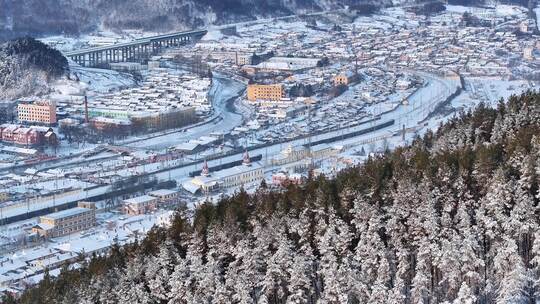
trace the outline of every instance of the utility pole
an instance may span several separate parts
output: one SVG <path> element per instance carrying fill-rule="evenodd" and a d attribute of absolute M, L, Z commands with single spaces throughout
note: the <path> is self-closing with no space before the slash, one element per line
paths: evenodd
<path fill-rule="evenodd" d="M 85 123 L 89 123 L 88 106 L 88 101 L 86 93 L 85 92 L 84 99 L 84 111 L 85 119 Z"/>
<path fill-rule="evenodd" d="M 312 117 L 311 116 L 311 108 L 313 103 L 311 101 L 310 104 L 308 106 L 308 133 L 309 131 L 308 138 L 308 155 L 310 159 L 310 166 L 309 171 L 312 171 L 314 168 L 314 164 L 312 152 L 312 138 L 311 121 Z"/>

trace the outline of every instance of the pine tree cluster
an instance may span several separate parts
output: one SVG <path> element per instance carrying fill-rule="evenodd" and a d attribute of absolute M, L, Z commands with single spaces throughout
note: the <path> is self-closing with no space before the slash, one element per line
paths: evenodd
<path fill-rule="evenodd" d="M 13 40 L 0 44 L 0 99 L 15 99 L 45 92 L 48 88 L 48 83 L 53 79 L 55 79 L 65 74 L 69 68 L 67 59 L 57 50 L 51 48 L 43 43 L 32 38 L 27 37 Z"/>
<path fill-rule="evenodd" d="M 162 32 L 203 27 L 213 24 L 224 24 L 242 21 L 253 20 L 260 17 L 272 17 L 303 13 L 307 11 L 317 11 L 340 8 L 350 5 L 363 12 L 368 10 L 373 11 L 377 8 L 393 4 L 388 0 L 379 1 L 365 0 L 215 0 L 94 0 L 0 0 L 0 40 L 18 37 L 22 35 L 40 36 L 53 35 L 78 35 L 96 30 L 104 26 L 111 30 L 139 29 Z M 359 4 L 371 3 L 373 5 L 365 6 Z M 5 24 L 10 24 L 5 29 L 1 26 Z"/>
<path fill-rule="evenodd" d="M 170 228 L 154 228 L 142 242 L 122 248 L 114 246 L 109 255 L 92 259 L 77 270 L 64 270 L 56 280 L 48 276 L 38 285 L 30 289 L 18 300 L 4 298 L 5 303 L 342 303 L 533 303 L 540 299 L 540 219 L 539 215 L 540 125 L 540 93 L 527 93 L 518 97 L 514 96 L 494 109 L 483 106 L 452 120 L 415 141 L 410 147 L 400 148 L 383 156 L 369 159 L 364 165 L 343 171 L 335 179 L 312 178 L 303 186 L 291 186 L 283 191 L 270 190 L 264 185 L 252 196 L 242 191 L 215 204 L 203 204 L 193 214 L 179 211 Z"/>

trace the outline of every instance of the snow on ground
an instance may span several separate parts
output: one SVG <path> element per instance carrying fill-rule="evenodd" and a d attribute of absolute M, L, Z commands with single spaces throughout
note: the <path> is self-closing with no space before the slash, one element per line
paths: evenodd
<path fill-rule="evenodd" d="M 383 114 L 380 123 L 394 118 L 397 122 L 392 126 L 367 134 L 334 143 L 354 146 L 343 155 L 362 161 L 363 157 L 352 155 L 364 147 L 367 152 L 379 151 L 384 145 L 393 148 L 408 143 L 416 134 L 420 134 L 429 128 L 436 129 L 439 122 L 446 120 L 454 114 L 438 116 L 428 120 L 427 126 L 417 127 L 436 107 L 437 103 L 445 99 L 456 88 L 456 82 L 443 80 L 426 74 L 424 76 L 430 84 L 411 96 L 408 104 L 400 104 L 398 96 L 394 96 L 393 100 L 372 108 L 377 113 L 384 112 L 386 107 L 395 109 L 390 113 Z M 181 133 L 175 130 L 154 138 L 142 138 L 132 142 L 131 146 L 142 147 L 162 148 L 190 139 L 194 139 L 213 131 L 224 131 L 232 129 L 243 117 L 226 109 L 225 102 L 240 91 L 244 87 L 217 83 L 212 89 L 215 96 L 216 108 L 216 115 L 221 117 L 216 124 L 210 123 L 204 124 Z M 126 219 L 108 213 L 99 216 L 102 221 L 119 221 L 117 228 L 107 229 L 100 227 L 87 232 L 59 239 L 56 247 L 66 251 L 92 250 L 102 245 L 110 245 L 111 239 L 116 236 L 121 239 L 127 235 L 132 235 L 134 230 L 138 230 L 144 233 L 153 224 L 153 220 L 146 217 L 130 217 Z M 493 105 L 500 99 L 526 89 L 527 82 L 467 78 L 467 90 L 452 102 L 451 106 L 457 109 L 475 107 L 481 99 Z M 132 78 L 123 83 L 123 75 L 117 72 L 93 69 L 73 68 L 79 72 L 80 82 L 75 85 L 67 81 L 58 83 L 56 89 L 56 97 L 66 100 L 87 90 L 107 92 L 116 89 L 119 82 L 123 85 L 132 85 Z M 398 18 L 402 11 L 389 11 L 388 16 L 382 17 L 376 21 L 357 19 L 357 23 L 372 28 L 376 27 L 387 28 L 404 21 Z M 108 185 L 91 190 L 74 193 L 65 197 L 40 201 L 41 206 L 74 200 L 79 200 L 86 197 L 110 191 Z M 195 164 L 184 168 L 180 168 L 154 175 L 161 179 L 174 178 L 182 180 L 186 178 L 188 172 L 200 169 L 200 165 Z M 262 154 L 267 157 L 279 153 L 286 145 L 278 144 L 250 152 L 251 155 Z M 34 206 L 22 206 L 3 213 L 10 215 L 33 210 Z M 345 129 L 313 137 L 313 140 L 323 139 L 345 133 Z M 276 28 L 264 33 L 270 37 L 276 37 L 285 32 L 282 28 Z M 404 138 L 395 135 L 400 129 L 403 124 L 412 129 Z M 205 38 L 209 40 L 219 39 L 224 36 L 217 31 L 210 31 Z M 133 175 L 135 171 L 140 170 L 140 167 L 121 170 L 117 173 L 122 176 Z M 159 169 L 160 164 L 142 165 L 142 173 Z M 211 161 L 211 166 L 221 161 L 239 160 L 241 153 L 223 159 Z M 450 11 L 470 10 L 464 7 L 450 6 Z M 499 14 L 508 10 L 514 11 L 513 7 L 496 8 Z M 296 146 L 304 145 L 306 140 L 297 140 L 290 142 Z M 103 161 L 101 165 L 114 165 L 118 160 Z M 368 125 L 350 128 L 346 131 L 352 131 L 364 128 Z M 323 167 L 328 168 L 332 167 L 332 163 L 328 160 Z M 297 22 L 299 26 L 305 27 L 305 23 Z M 56 186 L 49 183 L 48 187 L 52 188 Z M 252 186 L 249 190 L 256 189 Z M 540 7 L 536 10 L 540 13 Z"/>
<path fill-rule="evenodd" d="M 524 14 L 526 11 L 526 9 L 522 7 L 509 5 L 497 5 L 495 8 L 495 13 L 499 16 L 503 17 L 510 16 L 518 16 Z"/>
<path fill-rule="evenodd" d="M 122 88 L 134 86 L 136 83 L 133 77 L 129 74 L 110 70 L 91 68 L 84 68 L 72 66 L 70 68 L 73 79 L 61 78 L 51 85 L 52 91 L 47 98 L 59 102 L 63 101 L 68 102 L 75 98 L 81 98 L 86 93 L 90 96 L 101 93 L 105 93 Z M 74 80 L 75 74 L 79 79 L 79 81 Z"/>
<path fill-rule="evenodd" d="M 179 132 L 179 130 L 174 130 L 170 132 L 166 132 L 162 135 L 151 138 L 145 137 L 140 138 L 129 145 L 131 147 L 143 148 L 164 149 L 187 141 L 191 139 L 197 139 L 202 136 L 207 135 L 213 132 L 226 132 L 231 130 L 242 123 L 242 116 L 230 111 L 227 107 L 227 102 L 232 98 L 237 97 L 246 86 L 241 83 L 233 80 L 222 78 L 215 78 L 209 93 L 213 98 L 214 115 L 208 119 L 209 123 L 204 123 L 196 127 L 190 126 L 179 129 L 186 132 Z"/>
<path fill-rule="evenodd" d="M 361 16 L 354 21 L 354 24 L 357 26 L 375 29 L 381 29 L 388 30 L 392 28 L 392 24 L 382 21 L 377 21 L 370 17 L 366 16 Z"/>
<path fill-rule="evenodd" d="M 62 140 L 58 146 L 54 148 L 52 147 L 44 149 L 44 152 L 50 155 L 56 155 L 60 157 L 81 153 L 92 150 L 98 146 L 98 144 L 95 144 L 86 142 L 78 143 L 74 142 L 70 144 L 66 140 Z M 58 130 L 56 130 L 56 133 L 59 134 Z"/>
<path fill-rule="evenodd" d="M 526 14 L 526 10 L 522 7 L 510 5 L 497 5 L 492 8 L 485 8 L 471 7 L 456 5 L 446 5 L 446 10 L 447 12 L 463 14 L 463 13 L 468 12 L 472 14 L 479 14 L 481 15 L 486 13 L 495 15 L 499 17 L 503 17 L 518 16 Z"/>
<path fill-rule="evenodd" d="M 466 78 L 465 81 L 468 94 L 471 102 L 478 104 L 481 101 L 487 104 L 494 106 L 502 99 L 507 100 L 510 96 L 519 94 L 526 91 L 531 88 L 531 86 L 528 81 L 520 80 L 511 81 L 498 79 L 476 78 Z"/>
<path fill-rule="evenodd" d="M 55 36 L 50 36 L 39 39 L 42 42 L 63 52 L 87 48 L 114 44 L 119 43 L 129 42 L 135 39 L 161 34 L 160 33 L 146 32 L 135 30 L 127 30 L 120 34 L 115 32 L 101 30 L 90 34 L 82 35 L 78 37 L 70 37 L 57 35 Z"/>
<path fill-rule="evenodd" d="M 345 156 L 362 161 L 362 157 L 350 154 L 357 152 L 363 146 L 367 152 L 379 151 L 386 146 L 392 148 L 407 144 L 416 135 L 425 132 L 428 128 L 436 129 L 439 122 L 451 116 L 430 119 L 427 126 L 420 130 L 415 128 L 405 136 L 405 140 L 400 136 L 393 136 L 403 123 L 408 127 L 414 126 L 434 109 L 436 104 L 445 98 L 459 82 L 440 79 L 426 74 L 421 74 L 430 84 L 411 96 L 409 105 L 400 105 L 394 112 L 383 114 L 382 121 L 390 119 L 396 119 L 396 125 L 354 138 L 347 139 L 335 144 L 356 146 L 353 152 L 344 153 Z M 161 217 L 156 215 L 154 219 L 131 217 L 124 219 L 118 218 L 119 224 L 113 229 L 96 228 L 83 234 L 60 238 L 56 247 L 66 251 L 77 251 L 82 249 L 86 251 L 110 245 L 112 236 L 127 240 L 126 236 L 133 235 L 135 230 L 145 233 L 153 223 Z M 488 95 L 490 100 L 496 100 L 499 95 L 510 95 L 516 88 L 525 89 L 526 82 L 515 81 L 511 82 L 506 81 L 473 79 L 469 81 L 476 95 L 482 92 Z M 189 171 L 200 169 L 198 164 L 187 167 L 156 174 L 157 178 L 165 178 L 170 177 L 184 180 Z M 270 153 L 270 155 L 280 152 L 285 146 L 280 144 L 250 152 L 252 155 Z M 453 106 L 465 105 L 472 106 L 470 99 L 464 98 L 457 99 Z M 315 136 L 314 140 L 335 136 L 337 132 L 331 132 L 321 136 Z M 240 155 L 235 155 L 224 159 L 222 161 L 237 160 Z M 323 167 L 329 170 L 336 166 L 330 162 Z M 299 146 L 305 142 L 301 140 L 297 140 L 292 143 Z M 211 161 L 210 165 L 217 164 L 218 161 Z M 97 191 L 106 191 L 105 187 L 103 187 Z M 85 192 L 77 194 L 77 196 L 84 196 Z M 146 170 L 154 170 L 149 165 Z M 102 220 L 112 220 L 115 216 L 112 217 Z M 349 128 L 353 131 L 359 128 Z M 468 92 L 462 95 L 467 96 Z M 256 185 L 250 189 L 255 189 Z"/>
<path fill-rule="evenodd" d="M 406 27 L 407 26 L 417 26 L 420 24 L 415 20 L 411 20 L 405 16 L 403 9 L 398 8 L 396 9 L 388 9 L 383 11 L 384 15 L 377 15 L 370 18 L 381 21 L 386 23 L 392 26 Z"/>
<path fill-rule="evenodd" d="M 450 105 L 453 109 L 443 115 L 436 115 L 427 121 L 425 126 L 420 130 L 419 135 L 423 134 L 428 130 L 436 131 L 440 124 L 445 122 L 456 115 L 461 111 L 467 111 L 473 109 L 482 102 L 495 108 L 501 99 L 505 100 L 512 95 L 517 95 L 530 89 L 534 89 L 533 84 L 522 80 L 516 80 L 512 81 L 492 79 L 472 78 L 465 78 L 466 90 L 464 91 L 452 101 Z"/>
<path fill-rule="evenodd" d="M 402 17 L 406 16 L 407 12 L 401 7 L 390 7 L 382 10 L 381 12 L 386 14 L 389 15 L 397 17 L 398 16 Z"/>
<path fill-rule="evenodd" d="M 223 39 L 224 37 L 223 33 L 219 30 L 209 30 L 207 34 L 201 38 L 201 41 L 217 41 Z"/>
<path fill-rule="evenodd" d="M 61 190 L 66 191 L 72 189 L 77 189 L 89 187 L 96 185 L 91 183 L 85 182 L 79 180 L 63 178 L 58 180 L 51 180 L 29 184 L 22 185 L 11 187 L 12 191 L 22 193 L 27 193 L 32 190 L 37 191 L 47 191 L 56 190 L 60 191 Z"/>
<path fill-rule="evenodd" d="M 471 11 L 471 7 L 456 5 L 446 5 L 446 11 L 449 12 L 458 13 L 463 14 L 461 13 L 469 12 Z"/>
<path fill-rule="evenodd" d="M 540 4 L 538 4 L 538 5 L 534 10 L 534 11 L 536 14 L 536 26 L 539 30 L 540 28 Z"/>
<path fill-rule="evenodd" d="M 15 279 L 25 279 L 31 283 L 35 283 L 42 279 L 42 273 L 44 270 L 40 263 L 36 263 L 37 260 L 43 261 L 45 265 L 52 260 L 72 260 L 80 254 L 84 253 L 99 252 L 107 249 L 117 241 L 121 245 L 129 243 L 142 238 L 155 224 L 166 224 L 168 218 L 170 218 L 170 211 L 164 210 L 160 210 L 153 214 L 142 215 L 127 217 L 112 213 L 98 213 L 96 216 L 101 223 L 116 223 L 113 225 L 106 225 L 98 226 L 82 232 L 72 234 L 47 241 L 43 244 L 35 247 L 23 249 L 11 254 L 3 255 L 0 259 L 2 266 L 0 266 L 0 284 Z M 58 269 L 50 269 L 52 275 L 60 273 Z M 18 271 L 24 268 L 24 272 Z M 25 228 L 29 228 L 28 224 Z"/>
<path fill-rule="evenodd" d="M 94 68 L 81 68 L 75 67 L 71 70 L 77 74 L 79 78 L 82 83 L 87 85 L 89 90 L 93 92 L 99 93 L 108 92 L 122 87 L 126 87 L 135 85 L 136 83 L 132 75 L 111 70 L 98 69 Z"/>
<path fill-rule="evenodd" d="M 418 73 L 430 83 L 409 97 L 409 104 L 397 107 L 394 111 L 382 115 L 380 122 L 385 122 L 391 119 L 395 119 L 395 124 L 391 126 L 372 133 L 363 135 L 349 141 L 355 140 L 360 142 L 387 135 L 391 132 L 398 130 L 400 126 L 404 124 L 408 127 L 417 125 L 419 121 L 423 120 L 439 103 L 452 93 L 455 88 L 457 81 L 450 81 L 431 76 L 429 74 Z M 103 186 L 67 195 L 60 198 L 55 198 L 48 199 L 26 206 L 13 206 L 2 211 L 3 215 L 7 217 L 26 212 L 39 209 L 56 204 L 64 203 L 75 200 L 81 200 L 87 197 L 105 193 L 110 190 L 109 186 Z M 188 166 L 153 174 L 159 179 L 166 180 L 170 178 L 179 179 L 185 178 L 189 172 L 201 169 L 199 164 L 195 164 Z M 160 163 L 152 163 L 137 167 L 118 170 L 116 173 L 121 176 L 132 176 L 137 173 L 150 172 L 160 169 Z M 262 154 L 268 157 L 279 153 L 286 147 L 282 144 L 276 144 L 268 147 L 262 148 L 251 151 L 252 155 Z M 235 161 L 241 159 L 242 153 L 240 153 L 217 160 L 209 161 L 209 166 L 214 166 L 222 162 Z M 311 139 L 315 141 L 336 136 L 343 134 L 344 130 L 338 130 L 315 136 Z M 290 142 L 293 146 L 299 146 L 305 144 L 305 139 L 297 139 Z M 366 124 L 361 126 L 352 127 L 347 130 L 351 132 L 366 128 Z M 203 134 L 208 134 L 208 129 L 198 130 Z M 164 142 L 163 137 L 157 141 Z M 229 115 L 238 115 L 233 113 L 229 113 Z"/>
<path fill-rule="evenodd" d="M 134 37 L 130 35 L 121 35 L 111 32 L 97 32 L 99 33 L 83 35 L 79 37 L 51 36 L 40 39 L 42 42 L 47 44 L 63 52 L 91 47 L 99 46 L 131 41 Z"/>

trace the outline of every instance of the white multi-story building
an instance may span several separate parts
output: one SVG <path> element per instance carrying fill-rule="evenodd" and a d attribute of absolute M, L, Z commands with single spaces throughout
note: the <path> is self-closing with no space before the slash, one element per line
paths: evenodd
<path fill-rule="evenodd" d="M 245 185 L 259 183 L 264 179 L 264 174 L 263 165 L 257 162 L 252 163 L 249 158 L 247 151 L 244 155 L 243 165 L 238 166 L 210 173 L 206 162 L 204 163 L 201 175 L 196 177 L 184 184 L 184 188 L 190 192 L 194 193 L 200 190 L 204 192 L 209 192 L 220 189 L 226 189 L 243 186 Z"/>

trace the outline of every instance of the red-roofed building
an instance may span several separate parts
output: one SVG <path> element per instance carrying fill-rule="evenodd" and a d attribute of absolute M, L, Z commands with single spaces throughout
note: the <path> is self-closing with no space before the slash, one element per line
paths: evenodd
<path fill-rule="evenodd" d="M 0 125 L 1 133 L 2 137 L 1 138 L 3 142 L 14 142 L 15 132 L 20 126 L 17 125 L 5 124 L 1 126 Z"/>
<path fill-rule="evenodd" d="M 13 139 L 15 144 L 29 146 L 33 145 L 37 145 L 40 143 L 40 139 L 39 135 L 37 131 L 30 128 L 25 127 L 21 127 L 14 131 L 14 137 Z"/>
<path fill-rule="evenodd" d="M 8 143 L 13 143 L 18 145 L 31 146 L 35 146 L 39 145 L 46 144 L 52 145 L 56 143 L 57 138 L 52 128 L 45 127 L 35 126 L 26 127 L 17 125 L 9 124 L 0 125 L 0 141 Z"/>

